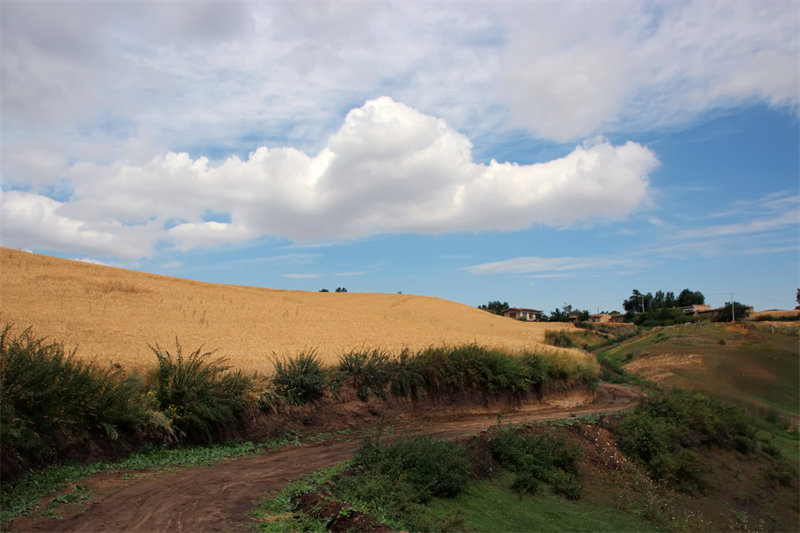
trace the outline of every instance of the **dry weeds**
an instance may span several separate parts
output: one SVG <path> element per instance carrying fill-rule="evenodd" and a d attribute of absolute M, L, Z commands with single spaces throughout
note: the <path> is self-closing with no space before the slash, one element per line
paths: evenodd
<path fill-rule="evenodd" d="M 532 349 L 543 351 L 557 350 L 542 344 L 546 329 L 573 329 L 571 324 L 522 323 L 461 304 L 432 297 L 390 294 L 302 292 L 205 283 L 84 263 L 0 248 L 0 319 L 21 328 L 32 326 L 36 335 L 63 342 L 68 350 L 78 346 L 78 355 L 105 364 L 112 362 L 130 368 L 151 366 L 156 361 L 147 344 L 174 347 L 176 337 L 186 350 L 203 346 L 229 358 L 231 364 L 246 371 L 271 372 L 273 355 L 292 355 L 304 349 L 315 349 L 324 362 L 334 362 L 342 352 L 353 348 L 376 347 L 396 354 L 404 348 L 416 350 L 433 345 L 474 343 L 513 350 Z M 579 351 L 558 349 L 568 357 L 592 357 Z"/>

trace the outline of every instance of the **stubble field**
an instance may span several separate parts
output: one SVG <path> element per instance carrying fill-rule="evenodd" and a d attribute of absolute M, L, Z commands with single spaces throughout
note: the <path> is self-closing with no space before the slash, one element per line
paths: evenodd
<path fill-rule="evenodd" d="M 396 294 L 303 292 L 205 283 L 61 259 L 4 248 L 0 250 L 0 320 L 21 329 L 31 325 L 36 335 L 64 343 L 68 351 L 77 346 L 79 356 L 102 364 L 117 363 L 129 369 L 150 367 L 156 361 L 148 344 L 173 349 L 177 338 L 185 352 L 202 346 L 228 358 L 231 365 L 246 371 L 271 372 L 273 356 L 294 355 L 303 350 L 314 350 L 324 363 L 334 363 L 342 352 L 356 348 L 378 348 L 394 354 L 407 348 L 413 351 L 431 346 L 473 343 L 512 350 L 556 350 L 543 344 L 546 329 L 573 329 L 571 324 L 525 323 L 489 314 L 479 309 L 438 298 Z M 570 355 L 581 358 L 590 356 L 574 350 Z"/>

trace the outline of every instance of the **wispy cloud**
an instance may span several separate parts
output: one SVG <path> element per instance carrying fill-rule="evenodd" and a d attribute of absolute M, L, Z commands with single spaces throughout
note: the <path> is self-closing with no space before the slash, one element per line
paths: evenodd
<path fill-rule="evenodd" d="M 525 275 L 527 277 L 570 277 L 587 271 L 610 270 L 620 268 L 640 267 L 645 265 L 645 261 L 640 258 L 629 258 L 623 259 L 599 256 L 587 257 L 521 257 L 459 268 L 474 275 L 507 274 Z"/>
<path fill-rule="evenodd" d="M 475 275 L 494 275 L 501 274 L 521 276 L 528 278 L 554 278 L 584 276 L 613 271 L 622 276 L 669 259 L 693 259 L 699 257 L 729 257 L 776 254 L 799 251 L 800 247 L 797 230 L 800 225 L 800 197 L 789 192 L 771 193 L 758 199 L 736 201 L 727 209 L 707 215 L 705 220 L 698 219 L 690 222 L 691 227 L 683 229 L 659 219 L 653 225 L 656 236 L 649 245 L 625 252 L 612 255 L 581 257 L 519 257 L 463 267 L 459 269 Z M 738 221 L 725 224 L 709 224 L 708 221 L 718 221 L 722 214 Z"/>
<path fill-rule="evenodd" d="M 708 226 L 695 229 L 689 229 L 684 231 L 677 235 L 677 238 L 689 238 L 687 239 L 729 236 L 744 235 L 794 227 L 797 228 L 800 223 L 800 212 L 796 211 L 783 213 L 775 216 L 746 221 L 727 224 Z"/>
<path fill-rule="evenodd" d="M 321 276 L 318 274 L 287 273 L 289 274 L 282 274 L 281 277 L 292 279 L 313 279 L 318 278 Z"/>

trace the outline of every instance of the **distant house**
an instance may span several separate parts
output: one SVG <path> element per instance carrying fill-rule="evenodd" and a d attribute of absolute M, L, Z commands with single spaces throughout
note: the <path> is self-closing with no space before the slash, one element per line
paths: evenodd
<path fill-rule="evenodd" d="M 589 322 L 594 323 L 607 323 L 612 321 L 612 315 L 605 313 L 601 313 L 599 314 L 594 314 L 589 316 Z"/>
<path fill-rule="evenodd" d="M 626 316 L 617 312 L 615 312 L 611 314 L 611 319 L 610 321 L 614 323 L 622 323 L 626 322 Z"/>
<path fill-rule="evenodd" d="M 510 318 L 527 321 L 535 321 L 540 320 L 542 315 L 543 311 L 539 310 L 523 308 L 510 308 L 503 311 L 503 316 Z"/>
<path fill-rule="evenodd" d="M 695 316 L 701 314 L 707 313 L 711 311 L 711 307 L 708 305 L 703 305 L 697 304 L 695 305 L 685 306 L 681 308 L 684 313 L 688 315 L 691 315 Z"/>

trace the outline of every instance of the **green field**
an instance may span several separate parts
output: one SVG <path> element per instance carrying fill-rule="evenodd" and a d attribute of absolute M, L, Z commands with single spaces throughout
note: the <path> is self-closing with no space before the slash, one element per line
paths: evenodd
<path fill-rule="evenodd" d="M 572 501 L 548 491 L 535 496 L 518 494 L 511 489 L 513 475 L 505 473 L 497 477 L 471 484 L 465 492 L 452 499 L 439 498 L 429 504 L 428 509 L 432 514 L 443 519 L 449 516 L 461 519 L 465 528 L 481 532 L 512 531 L 583 532 L 654 531 L 663 530 L 657 524 L 641 516 L 637 516 L 619 508 L 601 504 L 585 499 Z"/>
<path fill-rule="evenodd" d="M 798 417 L 800 405 L 800 349 L 796 332 L 777 330 L 773 334 L 768 327 L 732 327 L 726 324 L 708 323 L 698 323 L 654 329 L 639 337 L 599 352 L 598 358 L 619 366 L 624 371 L 659 384 L 693 389 L 741 403 L 755 409 L 775 409 L 788 416 Z"/>

